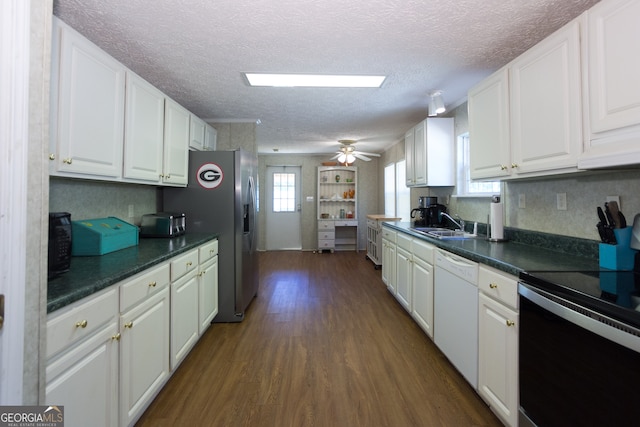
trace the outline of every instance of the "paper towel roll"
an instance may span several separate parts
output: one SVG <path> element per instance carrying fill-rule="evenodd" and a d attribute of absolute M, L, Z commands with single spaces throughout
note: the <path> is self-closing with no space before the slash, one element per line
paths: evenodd
<path fill-rule="evenodd" d="M 504 239 L 503 218 L 503 203 L 490 203 L 490 239 Z"/>

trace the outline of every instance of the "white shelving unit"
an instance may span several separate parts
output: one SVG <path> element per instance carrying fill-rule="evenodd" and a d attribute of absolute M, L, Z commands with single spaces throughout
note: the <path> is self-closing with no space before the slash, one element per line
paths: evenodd
<path fill-rule="evenodd" d="M 358 235 L 357 228 L 358 224 L 357 215 L 357 167 L 337 166 L 319 166 L 318 173 L 317 218 L 318 222 L 318 251 L 329 250 L 357 250 Z"/>

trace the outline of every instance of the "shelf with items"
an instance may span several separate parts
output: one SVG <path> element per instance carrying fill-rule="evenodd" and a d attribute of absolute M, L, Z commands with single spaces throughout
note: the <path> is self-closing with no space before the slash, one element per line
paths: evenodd
<path fill-rule="evenodd" d="M 318 230 L 318 250 L 357 250 L 357 194 L 357 168 L 341 166 L 320 166 L 318 170 L 317 208 Z"/>

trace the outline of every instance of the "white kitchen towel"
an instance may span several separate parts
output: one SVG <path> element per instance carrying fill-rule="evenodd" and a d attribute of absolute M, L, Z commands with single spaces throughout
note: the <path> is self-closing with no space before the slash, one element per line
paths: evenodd
<path fill-rule="evenodd" d="M 499 202 L 500 203 L 490 203 L 490 235 L 491 239 L 504 239 L 503 210 L 503 203 Z"/>

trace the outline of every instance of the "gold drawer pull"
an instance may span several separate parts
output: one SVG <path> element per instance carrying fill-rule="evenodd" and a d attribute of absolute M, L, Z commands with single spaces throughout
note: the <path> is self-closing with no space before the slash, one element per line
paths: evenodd
<path fill-rule="evenodd" d="M 87 320 L 81 320 L 83 321 L 76 322 L 75 326 L 78 327 L 82 328 L 86 328 L 88 324 Z"/>
<path fill-rule="evenodd" d="M 70 164 L 68 165 L 72 164 L 72 158 L 65 158 L 67 159 L 63 159 L 63 163 L 68 164 Z"/>
<path fill-rule="evenodd" d="M 156 287 L 157 283 L 156 281 L 152 281 L 154 282 L 150 282 L 148 286 L 151 287 Z"/>
<path fill-rule="evenodd" d="M 491 283 L 490 283 L 489 287 L 492 289 L 496 289 L 498 286 L 497 284 Z"/>
<path fill-rule="evenodd" d="M 194 264 L 190 261 L 186 263 L 187 267 L 193 266 L 191 265 Z"/>
<path fill-rule="evenodd" d="M 121 337 L 121 334 L 119 333 L 117 333 L 110 338 L 115 341 L 119 341 Z"/>
<path fill-rule="evenodd" d="M 131 329 L 133 326 L 133 322 L 131 321 L 126 323 L 125 322 L 124 327 L 127 328 Z"/>
<path fill-rule="evenodd" d="M 511 320 L 506 320 L 506 324 L 508 327 L 516 325 L 515 324 L 515 322 Z"/>

